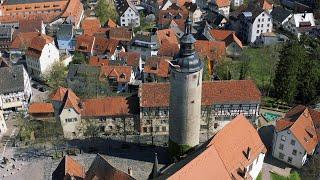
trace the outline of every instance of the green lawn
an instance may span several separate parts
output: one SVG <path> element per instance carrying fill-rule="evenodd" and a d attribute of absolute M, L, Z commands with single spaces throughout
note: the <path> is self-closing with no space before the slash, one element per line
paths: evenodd
<path fill-rule="evenodd" d="M 217 72 L 220 78 L 226 79 L 229 70 L 231 74 L 231 79 L 239 79 L 241 71 L 245 72 L 245 79 L 250 79 L 254 80 L 259 88 L 262 92 L 267 93 L 269 90 L 273 80 L 277 63 L 279 59 L 278 56 L 279 55 L 278 50 L 281 49 L 277 46 L 268 46 L 270 47 L 254 48 L 245 48 L 243 51 L 242 56 L 236 59 L 231 60 L 227 60 L 217 66 Z"/>
<path fill-rule="evenodd" d="M 257 177 L 256 180 L 262 180 L 262 173 L 260 172 Z"/>
<path fill-rule="evenodd" d="M 271 171 L 270 175 L 271 173 L 271 179 L 274 180 L 301 180 L 300 176 L 299 175 L 295 170 L 294 172 L 289 175 L 289 177 L 285 177 L 277 174 L 276 173 L 272 173 Z"/>

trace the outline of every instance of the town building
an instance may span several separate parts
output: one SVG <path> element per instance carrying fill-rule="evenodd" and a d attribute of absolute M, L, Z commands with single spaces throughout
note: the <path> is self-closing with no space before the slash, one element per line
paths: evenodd
<path fill-rule="evenodd" d="M 72 51 L 76 50 L 75 49 L 76 42 L 74 38 L 74 30 L 72 24 L 62 24 L 58 26 L 60 27 L 59 28 L 57 32 L 56 39 L 57 37 L 57 42 L 59 50 Z"/>
<path fill-rule="evenodd" d="M 158 172 L 159 175 L 155 178 L 162 179 L 184 179 L 188 180 L 197 179 L 207 180 L 216 179 L 223 179 L 227 180 L 238 179 L 256 179 L 262 168 L 265 155 L 267 150 L 260 137 L 257 131 L 247 119 L 242 115 L 238 115 L 227 125 L 214 136 L 202 145 L 192 152 L 188 153 L 184 158 L 177 162 L 168 166 L 168 168 Z"/>
<path fill-rule="evenodd" d="M 13 39 L 13 35 L 14 29 L 10 26 L 3 26 L 5 27 L 0 27 L 0 50 L 8 50 L 10 47 L 11 43 Z"/>
<path fill-rule="evenodd" d="M 157 30 L 156 34 L 158 39 L 159 47 L 160 45 L 159 50 L 157 54 L 159 56 L 164 56 L 173 57 L 177 55 L 179 51 L 179 43 L 177 37 L 175 33 L 172 29 L 163 29 L 161 30 Z"/>
<path fill-rule="evenodd" d="M 46 35 L 40 34 L 39 35 L 33 38 L 25 54 L 26 54 L 26 60 L 28 72 L 32 78 L 39 79 L 43 78 L 50 70 L 53 64 L 57 62 L 59 62 L 60 58 L 59 51 L 55 45 L 54 39 L 51 37 Z"/>
<path fill-rule="evenodd" d="M 21 20 L 34 20 L 41 19 L 46 24 L 53 24 L 63 22 L 68 20 L 77 28 L 79 27 L 84 11 L 83 6 L 80 0 L 55 0 L 51 1 L 43 0 L 19 1 L 13 1 L 4 1 L 1 5 L 0 16 L 0 20 L 1 24 L 8 24 L 17 23 Z"/>
<path fill-rule="evenodd" d="M 51 103 L 42 103 L 38 102 L 40 103 L 34 103 L 30 104 L 28 110 L 28 114 L 34 118 L 34 119 L 39 120 L 54 120 L 54 109 Z"/>
<path fill-rule="evenodd" d="M 61 179 L 69 180 L 73 179 L 82 180 L 85 178 L 85 167 L 81 164 L 69 156 L 67 155 L 65 156 L 64 156 L 57 167 L 52 174 L 52 180 L 63 180 Z"/>
<path fill-rule="evenodd" d="M 249 6 L 244 12 L 243 11 L 239 18 L 240 20 L 240 29 L 238 33 L 239 36 L 243 43 L 255 43 L 256 40 L 259 39 L 261 34 L 264 33 L 268 32 L 272 32 L 273 28 L 273 23 L 272 18 L 268 11 L 263 9 L 262 8 L 258 6 L 252 5 L 253 6 Z"/>
<path fill-rule="evenodd" d="M 273 17 L 273 22 L 274 26 L 278 28 L 283 27 L 285 23 L 287 23 L 292 16 L 293 15 L 292 12 L 282 7 L 278 6 L 279 7 L 274 7 L 274 8 L 271 13 L 272 19 Z"/>
<path fill-rule="evenodd" d="M 15 29 L 14 35 L 21 33 L 32 32 L 39 32 L 43 34 L 46 34 L 46 26 L 43 21 L 42 19 L 28 20 L 22 19 L 24 20 L 18 20 L 20 21 L 16 24 L 18 25 L 14 27 Z"/>
<path fill-rule="evenodd" d="M 134 76 L 136 79 L 140 79 L 141 74 L 144 66 L 144 60 L 143 62 L 140 53 L 136 52 L 120 52 L 117 57 L 116 62 L 119 62 L 120 60 L 120 64 L 122 64 L 126 66 L 131 66 L 133 70 L 134 74 Z"/>
<path fill-rule="evenodd" d="M 25 69 L 23 65 L 15 65 L 17 66 L 8 67 L 4 67 L 0 68 L 0 85 L 1 83 L 0 90 L 0 109 L 5 110 L 3 111 L 15 110 L 26 109 L 29 102 L 31 98 L 32 93 L 31 89 L 30 80 L 29 76 Z"/>
<path fill-rule="evenodd" d="M 84 35 L 86 34 L 82 35 L 81 35 L 76 38 L 76 45 L 75 50 L 82 53 L 87 56 L 93 56 L 94 51 L 95 37 L 96 36 Z"/>
<path fill-rule="evenodd" d="M 3 137 L 4 134 L 6 133 L 7 129 L 6 123 L 4 117 L 3 112 L 4 111 L 0 110 L 0 140 L 2 136 Z"/>
<path fill-rule="evenodd" d="M 140 15 L 137 9 L 132 3 L 130 0 L 116 0 L 115 3 L 115 4 L 119 17 L 120 26 L 124 26 L 128 27 L 130 26 L 135 27 L 139 27 L 140 25 Z"/>
<path fill-rule="evenodd" d="M 301 168 L 307 161 L 309 157 L 313 155 L 316 150 L 316 148 L 320 141 L 319 135 L 320 133 L 320 112 L 314 110 L 301 105 L 298 105 L 287 112 L 284 118 L 277 120 L 273 138 L 272 155 L 277 159 L 284 162 L 289 164 L 297 168 Z"/>
<path fill-rule="evenodd" d="M 158 52 L 159 48 L 159 45 L 158 40 L 156 35 L 151 33 L 139 33 L 141 34 L 137 34 L 131 41 L 129 46 L 128 47 L 128 51 L 131 52 L 137 52 L 141 54 L 141 58 L 144 60 L 151 56 L 156 56 Z"/>
<path fill-rule="evenodd" d="M 137 99 L 133 97 L 128 97 L 116 96 L 91 99 L 81 99 L 70 89 L 60 87 L 51 95 L 51 99 L 54 110 L 55 118 L 60 121 L 64 133 L 64 137 L 70 139 L 82 137 L 85 133 L 88 126 L 96 126 L 99 130 L 98 134 L 135 134 L 137 127 L 136 123 L 137 121 L 136 117 L 137 111 Z"/>
<path fill-rule="evenodd" d="M 32 39 L 36 37 L 41 35 L 41 33 L 37 32 L 27 32 L 25 33 L 20 33 L 15 36 L 17 37 L 14 37 L 9 49 L 9 52 L 11 56 L 20 56 L 24 55 L 29 46 L 30 46 Z"/>
<path fill-rule="evenodd" d="M 316 26 L 314 17 L 313 13 L 295 13 L 297 14 L 293 14 L 291 18 L 283 25 L 284 29 L 285 29 L 295 35 L 296 35 L 299 39 L 301 35 L 308 31 L 308 29 L 312 29 L 312 27 Z"/>
<path fill-rule="evenodd" d="M 166 57 L 156 56 L 151 56 L 153 57 L 148 57 L 145 63 L 143 71 L 143 82 L 164 82 L 169 81 L 169 64 L 170 58 Z"/>
<path fill-rule="evenodd" d="M 231 2 L 230 0 L 211 0 L 209 3 L 209 9 L 213 11 L 217 11 L 222 14 L 226 17 L 229 17 L 230 12 L 230 8 Z"/>
<path fill-rule="evenodd" d="M 245 80 L 232 80 L 230 81 L 220 81 L 204 82 L 202 89 L 201 115 L 202 119 L 200 127 L 201 132 L 205 133 L 209 130 L 211 132 L 216 132 L 222 128 L 236 116 L 242 112 L 253 124 L 257 124 L 257 119 L 259 112 L 261 100 L 261 96 L 260 92 L 253 81 Z M 140 107 L 139 130 L 141 134 L 149 134 L 153 132 L 160 134 L 167 134 L 169 129 L 169 107 L 170 85 L 169 83 L 143 83 L 139 89 Z"/>

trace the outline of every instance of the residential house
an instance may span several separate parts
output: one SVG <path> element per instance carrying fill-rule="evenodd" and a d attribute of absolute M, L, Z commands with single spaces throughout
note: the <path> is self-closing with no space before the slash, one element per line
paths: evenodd
<path fill-rule="evenodd" d="M 0 90 L 0 109 L 5 110 L 3 111 L 12 110 L 26 109 L 32 94 L 29 75 L 28 74 L 24 68 L 23 65 L 15 65 L 17 66 L 8 67 L 4 67 L 0 68 L 0 85 L 1 83 Z"/>
<path fill-rule="evenodd" d="M 143 73 L 143 82 L 167 82 L 169 79 L 169 62 L 170 58 L 168 57 L 153 56 L 148 58 L 147 58 L 146 62 L 144 66 Z"/>
<path fill-rule="evenodd" d="M 256 42 L 257 45 L 266 46 L 272 45 L 280 43 L 283 43 L 289 40 L 290 39 L 286 36 L 281 34 L 276 34 L 272 32 L 267 32 L 262 34 L 261 33 L 261 37 Z"/>
<path fill-rule="evenodd" d="M 17 35 L 15 34 L 30 32 L 39 32 L 43 34 L 46 34 L 46 30 L 45 29 L 46 25 L 44 23 L 42 19 L 38 19 L 30 20 L 22 19 L 24 20 L 19 20 L 18 25 L 19 26 L 15 27 L 16 31 L 15 29 L 14 36 Z"/>
<path fill-rule="evenodd" d="M 89 58 L 89 62 L 88 65 L 93 66 L 105 66 L 109 65 L 109 61 L 110 63 L 109 59 L 105 58 L 103 58 L 96 56 L 92 56 Z"/>
<path fill-rule="evenodd" d="M 0 140 L 2 136 L 6 133 L 7 129 L 6 123 L 3 115 L 3 111 L 1 109 L 0 112 Z"/>
<path fill-rule="evenodd" d="M 115 3 L 115 4 L 119 17 L 120 26 L 124 26 L 128 27 L 130 26 L 135 27 L 139 27 L 140 25 L 140 15 L 138 11 L 135 6 L 134 6 L 130 0 L 116 0 Z"/>
<path fill-rule="evenodd" d="M 134 180 L 134 178 L 132 176 L 132 169 L 131 171 L 128 167 L 129 174 L 127 174 L 124 172 L 118 169 L 113 166 L 108 162 L 107 157 L 103 156 L 104 155 L 97 154 L 97 155 L 91 164 L 87 172 L 86 173 L 86 180 L 103 179 L 107 177 L 108 177 L 109 180 Z"/>
<path fill-rule="evenodd" d="M 39 79 L 43 78 L 46 73 L 49 72 L 53 64 L 59 61 L 60 57 L 59 56 L 59 51 L 55 45 L 54 39 L 51 37 L 46 35 L 40 34 L 32 39 L 30 44 L 26 52 L 26 60 L 28 71 L 28 72 L 32 78 Z"/>
<path fill-rule="evenodd" d="M 272 32 L 273 24 L 272 18 L 268 11 L 267 10 L 263 10 L 261 7 L 257 6 L 250 6 L 239 16 L 240 22 L 240 30 L 238 34 L 243 43 L 255 43 L 255 41 L 259 38 L 262 33 L 271 32 Z"/>
<path fill-rule="evenodd" d="M 217 11 L 222 14 L 226 17 L 229 17 L 230 10 L 230 6 L 231 2 L 230 0 L 211 0 L 209 3 L 209 9 L 213 11 Z"/>
<path fill-rule="evenodd" d="M 159 50 L 157 54 L 159 56 L 164 56 L 173 57 L 178 54 L 179 50 L 179 43 L 177 37 L 175 33 L 172 29 L 161 29 L 163 30 L 158 30 L 156 33 L 158 39 L 159 45 Z"/>
<path fill-rule="evenodd" d="M 93 56 L 95 40 L 95 36 L 85 35 L 81 35 L 76 38 L 76 45 L 75 50 L 84 54 L 87 56 Z"/>
<path fill-rule="evenodd" d="M 80 0 L 54 0 L 52 1 L 6 1 L 1 4 L 1 11 L 0 22 L 3 24 L 8 24 L 17 23 L 22 20 L 27 20 L 25 21 L 42 19 L 45 24 L 52 24 L 62 22 L 69 20 L 76 28 L 78 28 L 84 12 L 83 6 Z"/>
<path fill-rule="evenodd" d="M 59 87 L 57 91 L 52 94 L 51 97 L 53 105 L 55 112 L 55 117 L 60 120 L 63 129 L 64 137 L 71 139 L 74 138 L 81 137 L 85 132 L 89 124 L 90 125 L 94 125 L 99 128 L 99 134 L 117 134 L 122 133 L 131 134 L 135 133 L 136 123 L 136 115 L 137 107 L 135 102 L 138 101 L 133 97 L 128 97 L 116 96 L 93 99 L 84 99 L 82 100 L 76 96 L 74 92 L 70 89 Z"/>
<path fill-rule="evenodd" d="M 0 50 L 5 51 L 3 50 L 8 50 L 10 47 L 11 43 L 13 39 L 13 35 L 14 29 L 11 27 L 4 26 L 6 27 L 0 27 Z"/>
<path fill-rule="evenodd" d="M 315 21 L 313 14 L 314 13 L 296 13 L 298 14 L 293 14 L 291 18 L 285 23 L 284 24 L 284 29 L 290 32 L 300 38 L 301 35 L 307 32 L 309 31 L 307 30 L 312 30 L 312 27 L 316 26 Z"/>
<path fill-rule="evenodd" d="M 256 179 L 262 169 L 264 158 L 267 150 L 260 137 L 257 131 L 243 115 L 238 115 L 227 125 L 223 128 L 214 136 L 193 152 L 189 153 L 181 160 L 171 165 L 162 171 L 158 172 L 158 176 L 157 179 L 200 179 L 204 180 L 217 179 L 224 179 L 228 180 L 235 179 Z"/>
<path fill-rule="evenodd" d="M 141 34 L 137 34 L 131 41 L 129 47 L 128 45 L 128 49 L 129 53 L 131 51 L 141 53 L 141 56 L 144 61 L 147 57 L 158 55 L 157 54 L 159 49 L 159 45 L 157 37 L 155 34 L 147 33 L 139 33 Z"/>
<path fill-rule="evenodd" d="M 242 112 L 253 124 L 256 124 L 259 113 L 261 98 L 260 92 L 253 81 L 245 80 L 232 80 L 230 81 L 217 81 L 203 82 L 202 101 L 202 113 L 201 132 L 216 132 L 222 128 L 232 120 L 236 116 Z M 146 134 L 153 132 L 160 134 L 167 134 L 169 129 L 169 101 L 170 83 L 143 83 L 139 89 L 140 107 L 140 113 L 139 132 L 142 134 Z"/>
<path fill-rule="evenodd" d="M 195 44 L 195 49 L 201 60 L 207 63 L 208 71 L 210 75 L 214 75 L 215 73 L 215 67 L 218 63 L 220 61 L 226 56 L 226 46 L 225 42 L 221 41 L 215 41 L 201 40 L 197 40 Z"/>
<path fill-rule="evenodd" d="M 222 41 L 225 43 L 226 51 L 227 56 L 232 57 L 239 57 L 241 54 L 243 47 L 242 43 L 236 35 L 236 33 L 235 31 L 225 30 L 221 30 L 213 29 L 209 31 L 210 36 L 212 36 L 208 39 L 212 39 L 218 41 Z"/>
<path fill-rule="evenodd" d="M 52 104 L 51 103 L 37 102 L 30 104 L 30 105 L 28 109 L 28 114 L 34 118 L 34 119 L 39 120 L 54 120 L 54 109 Z"/>
<path fill-rule="evenodd" d="M 115 28 L 119 25 L 115 24 L 117 23 L 115 22 L 111 19 L 109 18 L 105 25 L 107 28 Z"/>
<path fill-rule="evenodd" d="M 31 43 L 32 39 L 40 35 L 42 33 L 36 32 L 28 32 L 26 33 L 20 33 L 15 36 L 17 37 L 14 37 L 9 49 L 9 52 L 11 56 L 19 56 L 24 55 L 26 50 L 27 50 Z"/>
<path fill-rule="evenodd" d="M 188 15 L 189 14 L 187 9 L 185 8 L 180 8 L 176 9 L 172 9 L 164 10 L 160 10 L 158 18 L 157 25 L 161 28 L 167 28 L 173 19 L 174 20 L 182 20 L 184 22 Z"/>
<path fill-rule="evenodd" d="M 293 15 L 292 12 L 286 9 L 279 6 L 275 7 L 274 8 L 271 13 L 271 14 L 273 21 L 274 26 L 278 28 L 281 27 L 283 27 L 289 20 L 292 16 Z"/>
<path fill-rule="evenodd" d="M 131 40 L 132 40 L 133 36 L 133 32 L 128 29 L 129 28 L 121 27 L 118 27 L 114 28 L 110 28 L 109 31 L 105 32 L 107 33 L 107 37 L 110 39 L 112 39 L 119 40 L 124 46 L 128 45 Z"/>
<path fill-rule="evenodd" d="M 63 157 L 59 164 L 52 174 L 52 180 L 63 180 L 61 179 L 68 180 L 74 179 L 79 180 L 84 180 L 85 178 L 85 167 L 69 156 L 67 155 Z"/>
<path fill-rule="evenodd" d="M 59 29 L 56 36 L 59 50 L 74 51 L 76 43 L 74 37 L 74 32 L 73 25 L 71 24 L 61 24 L 60 26 L 59 24 Z"/>
<path fill-rule="evenodd" d="M 139 79 L 142 71 L 144 67 L 144 62 L 142 60 L 140 53 L 136 52 L 121 52 L 118 55 L 118 59 L 116 60 L 121 62 L 120 63 L 127 66 L 131 66 L 133 70 L 134 74 L 134 77 Z"/>
<path fill-rule="evenodd" d="M 112 91 L 114 91 L 118 93 L 123 92 L 128 92 L 129 88 L 128 90 L 129 84 L 130 84 L 134 81 L 135 77 L 131 66 L 112 66 L 108 65 L 110 66 L 103 66 L 101 67 L 100 80 L 102 81 L 106 81 L 109 85 Z"/>
<path fill-rule="evenodd" d="M 101 24 L 99 19 L 96 17 L 88 17 L 84 19 L 81 24 L 81 29 L 83 30 L 83 34 L 87 35 L 92 36 L 101 28 Z"/>
<path fill-rule="evenodd" d="M 109 39 L 105 37 L 97 36 L 96 35 L 93 47 L 93 55 L 102 57 L 107 58 L 110 60 L 116 60 L 117 57 L 120 52 L 124 52 L 125 50 L 123 46 L 121 44 L 119 40 L 113 39 Z"/>
<path fill-rule="evenodd" d="M 301 105 L 298 105 L 287 112 L 283 119 L 277 120 L 274 135 L 273 141 L 272 152 L 273 157 L 291 165 L 297 168 L 301 168 L 307 161 L 309 157 L 313 155 L 320 140 L 319 136 L 320 134 L 320 112 L 314 110 Z"/>
<path fill-rule="evenodd" d="M 225 28 L 229 21 L 229 19 L 224 15 L 216 11 L 207 11 L 209 12 L 205 12 L 207 13 L 205 14 L 203 19 L 211 26 L 218 29 Z"/>

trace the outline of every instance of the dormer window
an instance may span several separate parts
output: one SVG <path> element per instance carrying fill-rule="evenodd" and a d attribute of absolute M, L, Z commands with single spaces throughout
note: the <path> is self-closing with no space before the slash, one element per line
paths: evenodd
<path fill-rule="evenodd" d="M 126 76 L 123 72 L 120 76 L 120 78 L 125 79 Z"/>

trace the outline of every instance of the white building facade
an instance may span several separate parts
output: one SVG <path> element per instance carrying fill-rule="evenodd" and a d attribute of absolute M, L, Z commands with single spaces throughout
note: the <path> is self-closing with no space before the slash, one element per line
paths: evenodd
<path fill-rule="evenodd" d="M 308 27 L 312 27 L 315 26 L 315 21 L 313 13 L 301 13 L 297 14 L 293 14 L 291 18 L 283 24 L 283 27 L 288 31 L 295 35 L 296 35 L 299 39 L 302 33 L 301 31 L 300 33 L 300 28 Z"/>
<path fill-rule="evenodd" d="M 7 129 L 6 123 L 3 115 L 3 111 L 1 109 L 0 112 L 0 140 L 2 136 L 6 133 Z"/>

